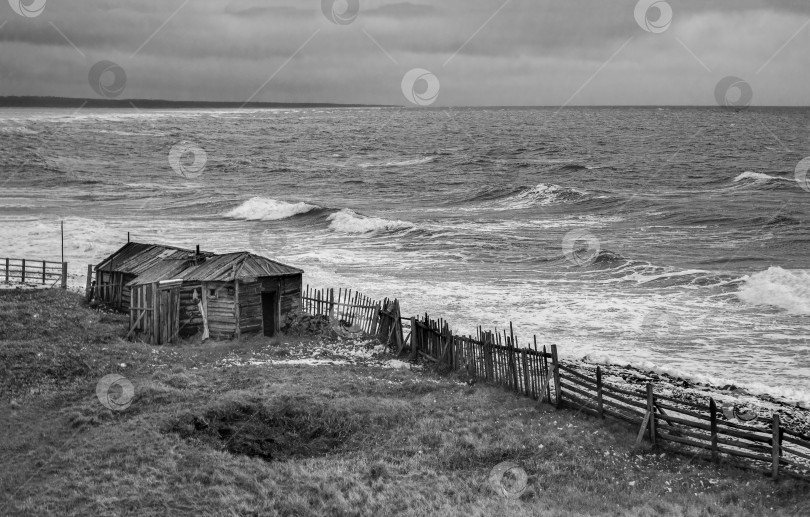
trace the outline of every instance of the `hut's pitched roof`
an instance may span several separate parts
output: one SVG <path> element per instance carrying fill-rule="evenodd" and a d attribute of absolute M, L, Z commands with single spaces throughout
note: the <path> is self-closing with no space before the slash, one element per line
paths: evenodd
<path fill-rule="evenodd" d="M 109 270 L 112 262 L 112 271 L 138 275 L 162 261 L 168 259 L 192 259 L 196 251 L 170 246 L 129 242 L 96 266 L 95 270 Z M 200 252 L 205 256 L 210 256 L 213 254 Z"/>
<path fill-rule="evenodd" d="M 303 270 L 277 262 L 267 258 L 245 252 L 239 252 L 212 256 L 199 265 L 185 270 L 175 277 L 186 281 L 232 281 L 236 279 L 276 276 L 296 275 L 303 273 Z"/>
<path fill-rule="evenodd" d="M 176 279 L 180 273 L 195 265 L 192 259 L 184 258 L 182 259 L 165 259 L 158 262 L 143 272 L 136 278 L 125 285 L 130 287 L 138 285 L 145 285 L 157 282 Z"/>

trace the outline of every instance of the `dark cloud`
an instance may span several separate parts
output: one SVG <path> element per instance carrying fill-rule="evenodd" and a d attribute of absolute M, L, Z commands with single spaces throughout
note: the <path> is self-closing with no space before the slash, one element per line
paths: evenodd
<path fill-rule="evenodd" d="M 254 94 L 271 76 L 272 80 L 256 94 L 255 101 L 404 103 L 399 84 L 406 71 L 416 67 L 429 69 L 442 80 L 439 104 L 561 104 L 573 96 L 572 103 L 623 104 L 711 104 L 714 84 L 726 74 L 750 79 L 758 103 L 808 104 L 810 96 L 806 88 L 810 73 L 805 50 L 810 40 L 810 27 L 799 33 L 790 44 L 779 50 L 810 16 L 810 2 L 787 0 L 668 0 L 674 13 L 671 28 L 660 35 L 644 32 L 632 16 L 636 0 L 567 0 L 513 0 L 494 16 L 504 0 L 447 0 L 434 4 L 380 0 L 365 0 L 357 19 L 348 26 L 335 25 L 322 15 L 320 1 L 193 0 L 180 9 L 182 1 L 143 0 L 129 3 L 110 0 L 89 0 L 83 4 L 50 1 L 39 18 L 22 18 L 0 5 L 0 18 L 8 21 L 0 31 L 0 90 L 7 95 L 92 96 L 86 77 L 93 63 L 108 58 L 127 70 L 126 97 L 242 101 Z"/>

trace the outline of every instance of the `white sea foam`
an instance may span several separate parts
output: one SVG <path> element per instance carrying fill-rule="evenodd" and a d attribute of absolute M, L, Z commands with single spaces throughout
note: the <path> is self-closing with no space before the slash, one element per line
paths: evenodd
<path fill-rule="evenodd" d="M 418 165 L 429 163 L 437 158 L 433 156 L 425 157 L 406 160 L 378 162 L 369 162 L 358 164 L 358 166 L 362 168 L 379 167 L 402 167 Z"/>
<path fill-rule="evenodd" d="M 327 218 L 331 221 L 330 228 L 333 230 L 341 233 L 356 234 L 368 233 L 382 230 L 385 231 L 391 231 L 407 229 L 414 227 L 413 223 L 399 220 L 389 220 L 381 218 L 364 216 L 349 209 L 344 209 L 340 211 L 332 214 Z"/>
<path fill-rule="evenodd" d="M 529 189 L 526 189 L 506 198 L 493 201 L 487 204 L 492 208 L 508 210 L 529 208 L 533 206 L 544 206 L 559 202 L 565 202 L 567 196 L 583 196 L 588 194 L 584 191 L 572 188 L 567 188 L 552 184 L 551 185 L 540 183 Z"/>
<path fill-rule="evenodd" d="M 810 270 L 786 270 L 780 267 L 771 267 L 764 271 L 759 272 L 745 278 L 745 282 L 738 293 L 738 297 L 748 303 L 759 305 L 769 305 L 781 308 L 795 314 L 810 314 Z"/>
<path fill-rule="evenodd" d="M 243 203 L 239 206 L 223 214 L 226 217 L 234 219 L 251 220 L 279 220 L 305 213 L 318 208 L 318 206 L 302 202 L 292 203 L 269 198 L 253 197 Z"/>
<path fill-rule="evenodd" d="M 751 171 L 745 171 L 737 176 L 733 181 L 736 183 L 746 179 L 756 181 L 760 181 L 762 182 L 774 180 L 789 181 L 793 181 L 792 179 L 773 176 L 764 173 L 760 173 Z"/>

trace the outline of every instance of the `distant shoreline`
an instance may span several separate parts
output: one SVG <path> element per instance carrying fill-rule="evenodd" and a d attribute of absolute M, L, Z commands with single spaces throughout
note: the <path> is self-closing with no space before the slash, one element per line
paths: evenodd
<path fill-rule="evenodd" d="M 247 103 L 237 102 L 179 101 L 152 99 L 128 99 L 122 100 L 52 97 L 32 97 L 6 96 L 0 98 L 0 108 L 66 108 L 70 109 L 91 108 L 136 109 L 197 109 L 201 108 L 216 109 L 262 109 L 307 108 L 366 108 L 399 107 L 391 105 L 344 104 L 328 103 L 293 103 L 271 102 L 251 102 Z"/>
<path fill-rule="evenodd" d="M 192 101 L 179 101 L 159 99 L 122 99 L 80 98 L 33 96 L 0 96 L 0 108 L 52 108 L 79 109 L 85 108 L 130 109 L 272 109 L 309 108 L 414 108 L 411 106 L 375 104 L 314 103 L 258 102 Z M 715 110 L 728 109 L 714 105 L 593 105 L 583 106 L 579 105 L 562 107 L 558 106 L 440 106 L 418 108 L 425 110 L 460 109 L 555 109 L 575 110 L 580 109 L 700 109 Z M 768 109 L 796 110 L 810 109 L 810 106 L 750 106 L 744 110 L 738 109 L 733 111 Z"/>

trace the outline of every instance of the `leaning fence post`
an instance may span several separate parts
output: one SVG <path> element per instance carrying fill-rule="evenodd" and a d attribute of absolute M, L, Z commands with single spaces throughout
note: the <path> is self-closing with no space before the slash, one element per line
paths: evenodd
<path fill-rule="evenodd" d="M 649 414 L 650 420 L 649 418 L 650 439 L 653 446 L 656 444 L 655 413 L 655 409 L 653 390 L 653 386 L 650 382 L 647 385 L 647 410 Z"/>
<path fill-rule="evenodd" d="M 598 411 L 600 418 L 604 419 L 603 396 L 602 378 L 600 366 L 597 366 L 596 371 L 597 394 L 598 400 Z"/>
<path fill-rule="evenodd" d="M 556 344 L 552 344 L 551 347 L 553 370 L 554 379 L 555 387 L 555 405 L 557 409 L 561 409 L 563 406 L 561 397 L 562 393 L 560 381 L 559 363 L 558 359 L 557 348 Z"/>
<path fill-rule="evenodd" d="M 410 321 L 411 323 L 411 349 L 410 360 L 416 360 L 418 355 L 419 340 L 419 333 L 415 317 L 411 317 Z"/>
<path fill-rule="evenodd" d="M 521 349 L 521 358 L 523 374 L 524 386 L 524 394 L 529 397 L 530 394 L 530 381 L 528 365 L 528 360 L 527 353 L 526 349 Z"/>
<path fill-rule="evenodd" d="M 717 407 L 714 398 L 709 398 L 710 406 L 710 421 L 711 443 L 711 452 L 712 460 L 715 464 L 719 461 L 718 454 L 718 445 L 717 412 Z"/>
<path fill-rule="evenodd" d="M 778 413 L 774 412 L 773 414 L 772 433 L 772 477 L 777 479 L 779 471 L 779 462 L 781 454 L 780 417 Z"/>

